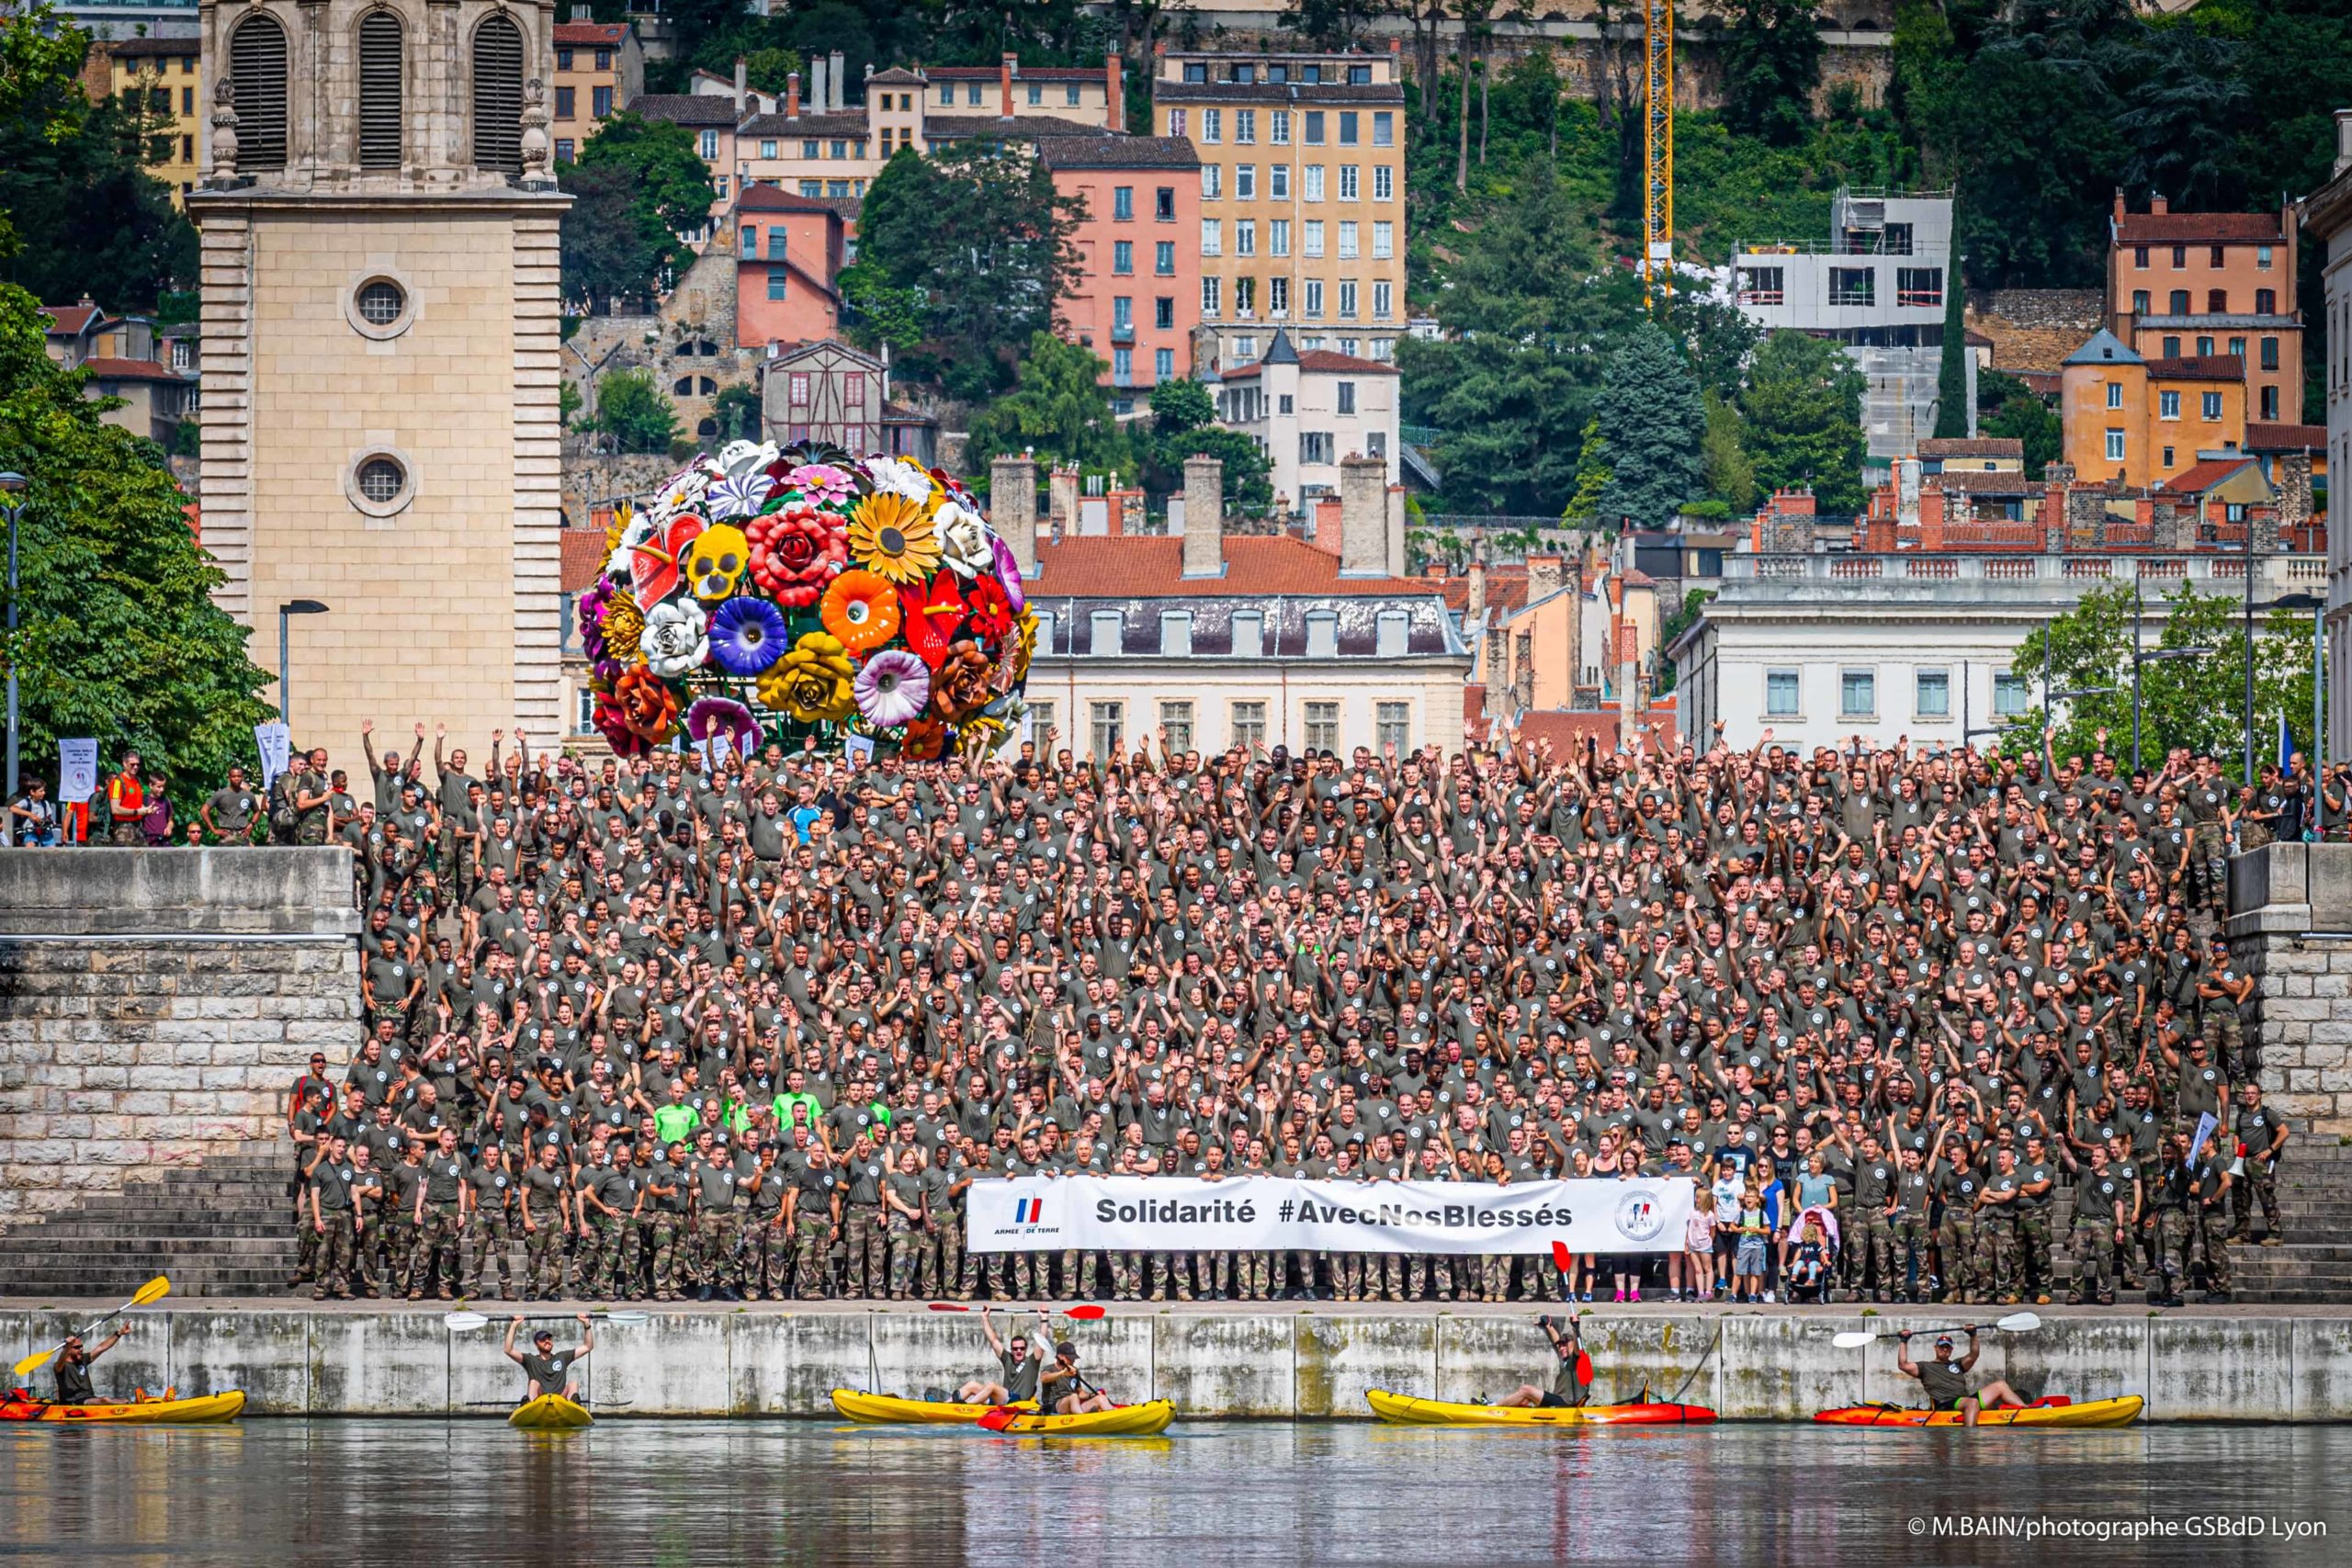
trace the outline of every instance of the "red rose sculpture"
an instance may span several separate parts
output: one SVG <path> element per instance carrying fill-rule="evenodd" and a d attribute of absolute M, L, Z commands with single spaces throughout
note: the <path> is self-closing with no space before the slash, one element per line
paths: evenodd
<path fill-rule="evenodd" d="M 828 581 L 848 563 L 848 546 L 842 518 L 810 507 L 797 506 L 751 520 L 744 527 L 750 548 L 750 570 L 754 581 L 780 607 L 806 608 L 816 604 Z"/>

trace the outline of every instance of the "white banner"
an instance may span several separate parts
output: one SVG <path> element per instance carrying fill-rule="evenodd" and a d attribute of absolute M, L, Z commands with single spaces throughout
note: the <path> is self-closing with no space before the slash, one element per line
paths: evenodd
<path fill-rule="evenodd" d="M 85 802 L 94 797 L 97 785 L 97 741 L 94 739 L 61 739 L 59 742 L 61 774 L 59 801 L 68 804 Z"/>
<path fill-rule="evenodd" d="M 290 734 L 287 725 L 278 721 L 271 721 L 254 727 L 261 767 L 261 790 L 266 793 L 277 778 L 287 772 L 290 764 Z"/>
<path fill-rule="evenodd" d="M 977 1251 L 1111 1250 L 1153 1252 L 1293 1250 L 1472 1255 L 1548 1255 L 1555 1239 L 1579 1254 L 1681 1251 L 1696 1196 L 1691 1179 L 1570 1179 L 1512 1185 L 1442 1182 L 1363 1182 L 1270 1178 L 1078 1177 L 988 1179 L 973 1183 L 967 1190 L 967 1249 Z"/>

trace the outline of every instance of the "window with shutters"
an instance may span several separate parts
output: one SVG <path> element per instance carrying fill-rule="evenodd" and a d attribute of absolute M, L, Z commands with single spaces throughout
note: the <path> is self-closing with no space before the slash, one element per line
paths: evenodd
<path fill-rule="evenodd" d="M 472 48 L 473 164 L 481 169 L 514 175 L 521 173 L 519 118 L 522 105 L 523 39 L 518 27 L 503 14 L 492 14 L 476 31 Z"/>
<path fill-rule="evenodd" d="M 287 162 L 287 40 L 282 26 L 272 17 L 256 14 L 240 22 L 231 39 L 231 67 L 235 107 L 238 117 L 238 165 L 242 170 L 283 169 Z"/>
<path fill-rule="evenodd" d="M 402 162 L 402 28 L 400 20 L 390 12 L 373 11 L 361 19 L 359 29 L 359 166 L 368 169 L 397 169 Z"/>

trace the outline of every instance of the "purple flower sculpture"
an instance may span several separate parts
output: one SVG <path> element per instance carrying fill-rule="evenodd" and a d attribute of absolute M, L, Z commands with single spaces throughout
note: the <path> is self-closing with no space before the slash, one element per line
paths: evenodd
<path fill-rule="evenodd" d="M 755 677 L 766 671 L 788 650 L 790 639 L 786 617 L 774 604 L 763 599 L 744 596 L 729 599 L 711 616 L 708 629 L 712 656 L 724 671 L 736 676 Z"/>
<path fill-rule="evenodd" d="M 872 655 L 854 678 L 854 690 L 859 711 L 876 726 L 895 730 L 922 715 L 930 695 L 930 673 L 920 656 L 902 649 L 888 649 Z"/>
<path fill-rule="evenodd" d="M 1025 608 L 1025 592 L 1017 559 L 1011 545 L 1000 536 L 991 535 L 996 572 L 1006 592 L 1012 611 L 1017 615 Z"/>
<path fill-rule="evenodd" d="M 739 755 L 747 755 L 759 742 L 760 731 L 756 721 L 746 705 L 729 698 L 707 695 L 696 699 L 687 709 L 684 719 L 688 736 L 697 741 L 717 740 Z"/>

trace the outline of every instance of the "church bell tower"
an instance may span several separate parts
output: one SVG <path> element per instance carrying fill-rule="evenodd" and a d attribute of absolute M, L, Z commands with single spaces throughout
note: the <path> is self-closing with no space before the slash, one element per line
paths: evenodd
<path fill-rule="evenodd" d="M 281 603 L 312 598 L 329 609 L 291 622 L 291 718 L 296 746 L 324 745 L 356 771 L 358 726 L 370 717 L 402 738 L 413 720 L 444 721 L 478 772 L 493 729 L 523 728 L 547 746 L 560 739 L 560 220 L 569 203 L 552 178 L 543 86 L 552 64 L 553 5 L 486 0 L 203 0 L 203 47 L 215 82 L 209 173 L 187 205 L 201 233 L 203 538 L 227 572 L 220 601 L 268 645 Z"/>

